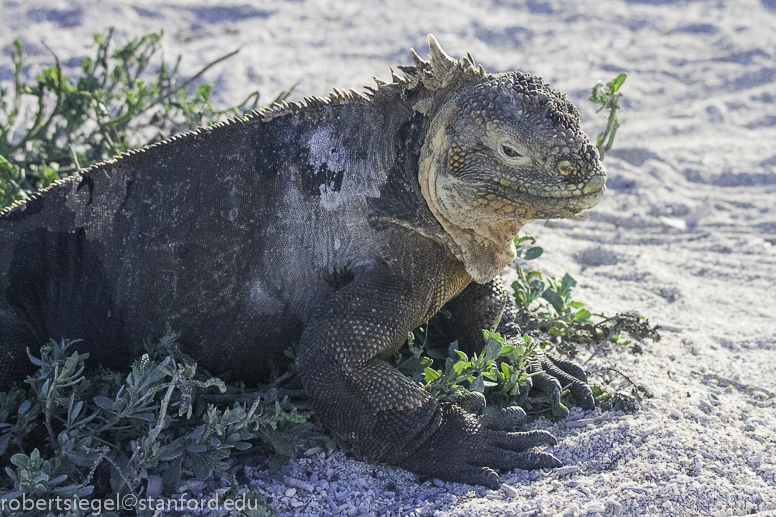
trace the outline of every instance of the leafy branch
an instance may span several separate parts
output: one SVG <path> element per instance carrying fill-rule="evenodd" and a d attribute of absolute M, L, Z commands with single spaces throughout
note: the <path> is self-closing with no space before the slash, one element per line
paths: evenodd
<path fill-rule="evenodd" d="M 26 84 L 21 76 L 25 60 L 22 38 L 14 39 L 13 85 L 0 85 L 0 210 L 14 201 L 28 198 L 31 192 L 78 171 L 80 166 L 102 161 L 133 148 L 149 144 L 189 129 L 214 122 L 226 116 L 240 116 L 256 108 L 260 97 L 259 92 L 252 92 L 243 102 L 223 110 L 216 109 L 211 102 L 211 85 L 197 83 L 207 71 L 236 55 L 235 50 L 207 64 L 185 81 L 179 77 L 180 56 L 171 64 L 155 57 L 159 53 L 163 32 L 149 34 L 132 39 L 120 48 L 114 48 L 111 28 L 104 34 L 94 35 L 94 55 L 81 60 L 81 77 L 71 78 L 64 74 L 58 57 L 50 49 L 55 65 L 39 73 L 34 84 Z M 291 91 L 280 94 L 275 101 L 283 101 Z"/>
<path fill-rule="evenodd" d="M 27 380 L 28 390 L 16 387 L 0 395 L 0 456 L 8 466 L 5 471 L 11 484 L 0 480 L 0 500 L 10 500 L 25 496 L 33 499 L 103 497 L 113 494 L 131 494 L 137 496 L 157 482 L 165 494 L 171 494 L 187 483 L 219 482 L 223 477 L 238 485 L 231 468 L 233 455 L 252 447 L 260 437 L 280 454 L 288 454 L 290 446 L 280 432 L 307 421 L 312 412 L 295 407 L 274 386 L 252 394 L 250 403 L 240 403 L 234 386 L 230 387 L 233 404 L 227 408 L 205 403 L 206 391 L 211 385 L 223 393 L 228 390 L 222 380 L 204 376 L 193 361 L 178 350 L 175 334 L 171 332 L 154 345 L 146 344 L 147 354 L 133 364 L 127 377 L 114 372 L 90 370 L 84 362 L 89 356 L 72 350 L 73 341 L 51 342 L 41 348 L 41 358 L 30 357 L 39 370 Z M 35 515 L 34 511 L 19 515 Z"/>
<path fill-rule="evenodd" d="M 623 96 L 619 91 L 628 76 L 624 72 L 610 81 L 605 85 L 600 82 L 593 88 L 589 100 L 600 106 L 597 112 L 608 109 L 610 114 L 607 117 L 607 125 L 603 132 L 598 134 L 596 140 L 596 144 L 602 161 L 611 149 L 617 131 L 620 126 L 617 115 L 619 108 L 619 98 Z"/>

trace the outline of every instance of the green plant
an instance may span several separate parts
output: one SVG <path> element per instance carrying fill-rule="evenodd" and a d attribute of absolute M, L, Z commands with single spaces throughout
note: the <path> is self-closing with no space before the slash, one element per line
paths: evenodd
<path fill-rule="evenodd" d="M 81 77 L 71 78 L 63 74 L 59 58 L 52 52 L 55 65 L 42 71 L 34 84 L 26 84 L 21 76 L 25 59 L 21 37 L 14 40 L 13 85 L 0 85 L 0 209 L 19 199 L 27 199 L 31 193 L 77 171 L 82 166 L 104 160 L 133 148 L 149 144 L 183 131 L 214 122 L 225 116 L 239 116 L 255 108 L 259 100 L 259 92 L 253 92 L 241 104 L 222 110 L 215 109 L 211 102 L 211 85 L 197 83 L 208 70 L 235 55 L 236 50 L 207 64 L 185 81 L 179 77 L 180 55 L 172 65 L 157 57 L 163 32 L 148 34 L 131 40 L 114 50 L 112 29 L 104 34 L 94 35 L 94 55 L 81 61 Z M 275 101 L 283 101 L 291 92 L 283 92 Z"/>
<path fill-rule="evenodd" d="M 600 82 L 592 89 L 589 100 L 596 104 L 600 105 L 597 112 L 608 109 L 610 114 L 607 117 L 607 125 L 603 132 L 597 134 L 596 143 L 602 161 L 611 149 L 617 131 L 620 125 L 617 115 L 619 108 L 619 98 L 623 96 L 619 91 L 628 76 L 624 73 L 621 73 L 605 85 Z"/>
<path fill-rule="evenodd" d="M 7 458 L 17 468 L 5 468 L 12 484 L 0 491 L 0 498 L 8 500 L 23 496 L 35 499 L 105 497 L 111 494 L 141 495 L 153 478 L 159 479 L 166 495 L 192 480 L 208 481 L 225 476 L 237 484 L 230 470 L 233 454 L 251 448 L 251 441 L 263 437 L 275 446 L 288 439 L 276 436 L 309 419 L 311 411 L 294 406 L 276 387 L 267 387 L 253 395 L 251 404 L 237 402 L 222 408 L 206 403 L 207 391 L 214 387 L 223 393 L 229 391 L 237 398 L 239 389 L 197 372 L 196 364 L 178 350 L 174 333 L 170 332 L 155 345 L 147 344 L 147 354 L 133 364 L 127 377 L 111 371 L 88 372 L 85 355 L 72 350 L 73 341 L 52 342 L 41 348 L 41 358 L 30 357 L 39 369 L 27 381 L 28 391 L 18 387 L 0 396 L 0 457 Z"/>
<path fill-rule="evenodd" d="M 431 367 L 431 362 L 424 364 L 423 372 L 424 388 L 441 400 L 455 400 L 464 390 L 488 393 L 488 400 L 492 406 L 503 407 L 523 400 L 526 394 L 526 360 L 534 351 L 537 345 L 527 335 L 523 337 L 524 344 L 506 345 L 504 339 L 498 332 L 483 330 L 483 334 L 486 344 L 481 354 L 474 354 L 470 359 L 463 351 L 455 350 L 457 361 L 450 357 L 445 358 L 444 368 L 437 370 Z"/>

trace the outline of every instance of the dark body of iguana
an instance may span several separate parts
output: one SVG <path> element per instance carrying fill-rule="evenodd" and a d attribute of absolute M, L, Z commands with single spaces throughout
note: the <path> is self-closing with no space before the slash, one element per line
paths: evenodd
<path fill-rule="evenodd" d="M 351 92 L 266 109 L 250 117 L 191 132 L 95 166 L 4 212 L 0 220 L 0 377 L 6 384 L 23 379 L 30 365 L 25 349 L 36 350 L 50 338 L 82 338 L 81 349 L 106 365 L 125 366 L 140 354 L 142 340 L 162 336 L 168 325 L 181 333 L 181 348 L 214 373 L 228 371 L 248 381 L 266 377 L 283 359 L 283 350 L 298 341 L 297 368 L 319 418 L 373 457 L 439 478 L 497 486 L 496 469 L 552 467 L 561 463 L 551 455 L 526 449 L 555 442 L 548 432 L 515 433 L 525 414 L 518 408 L 507 408 L 493 417 L 481 417 L 455 405 L 442 405 L 384 361 L 398 350 L 411 330 L 431 319 L 445 304 L 463 349 L 470 351 L 483 347 L 482 331 L 499 312 L 506 295 L 497 276 L 514 258 L 513 236 L 531 219 L 569 217 L 595 205 L 604 192 L 605 174 L 597 152 L 580 129 L 577 109 L 560 93 L 525 73 L 487 74 L 468 57 L 452 61 L 430 36 L 431 57 L 426 62 L 412 52 L 415 67 L 402 67 L 405 75 L 364 95 Z M 590 390 L 578 379 L 582 371 L 548 359 L 540 366 L 591 403 Z M 501 328 L 516 335 L 508 313 Z M 545 375 L 551 389 L 559 390 L 558 381 Z"/>

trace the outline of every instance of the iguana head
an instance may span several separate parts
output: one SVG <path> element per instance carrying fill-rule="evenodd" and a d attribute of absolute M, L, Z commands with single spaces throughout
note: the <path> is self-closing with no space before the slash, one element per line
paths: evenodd
<path fill-rule="evenodd" d="M 414 76 L 441 99 L 430 114 L 433 118 L 422 150 L 419 178 L 423 194 L 430 208 L 448 235 L 447 243 L 475 281 L 486 282 L 501 272 L 515 257 L 513 238 L 524 224 L 534 219 L 579 218 L 579 212 L 595 206 L 604 194 L 606 175 L 597 151 L 580 128 L 578 111 L 565 95 L 552 89 L 538 77 L 520 72 L 486 74 L 481 68 L 475 68 L 470 56 L 457 61 L 444 54 L 433 36 L 429 36 L 431 55 L 428 62 L 422 60 L 413 52 L 416 65 Z"/>

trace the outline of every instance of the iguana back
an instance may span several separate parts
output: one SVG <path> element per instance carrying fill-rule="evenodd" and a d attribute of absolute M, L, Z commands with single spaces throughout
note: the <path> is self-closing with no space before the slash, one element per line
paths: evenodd
<path fill-rule="evenodd" d="M 376 214 L 374 203 L 396 163 L 392 135 L 360 130 L 369 103 L 363 99 L 340 99 L 303 112 L 292 108 L 189 133 L 91 168 L 80 177 L 65 180 L 0 219 L 0 289 L 8 295 L 0 303 L 3 313 L 22 316 L 23 325 L 35 336 L 34 350 L 50 339 L 77 338 L 100 346 L 87 346 L 96 360 L 117 367 L 136 357 L 143 340 L 162 336 L 167 325 L 180 332 L 189 352 L 215 371 L 236 370 L 238 376 L 256 378 L 266 374 L 272 361 L 283 358 L 283 349 L 299 339 L 303 321 L 321 297 L 338 288 L 379 257 L 385 234 L 370 227 L 370 214 Z M 381 164 L 367 150 L 388 146 Z"/>

